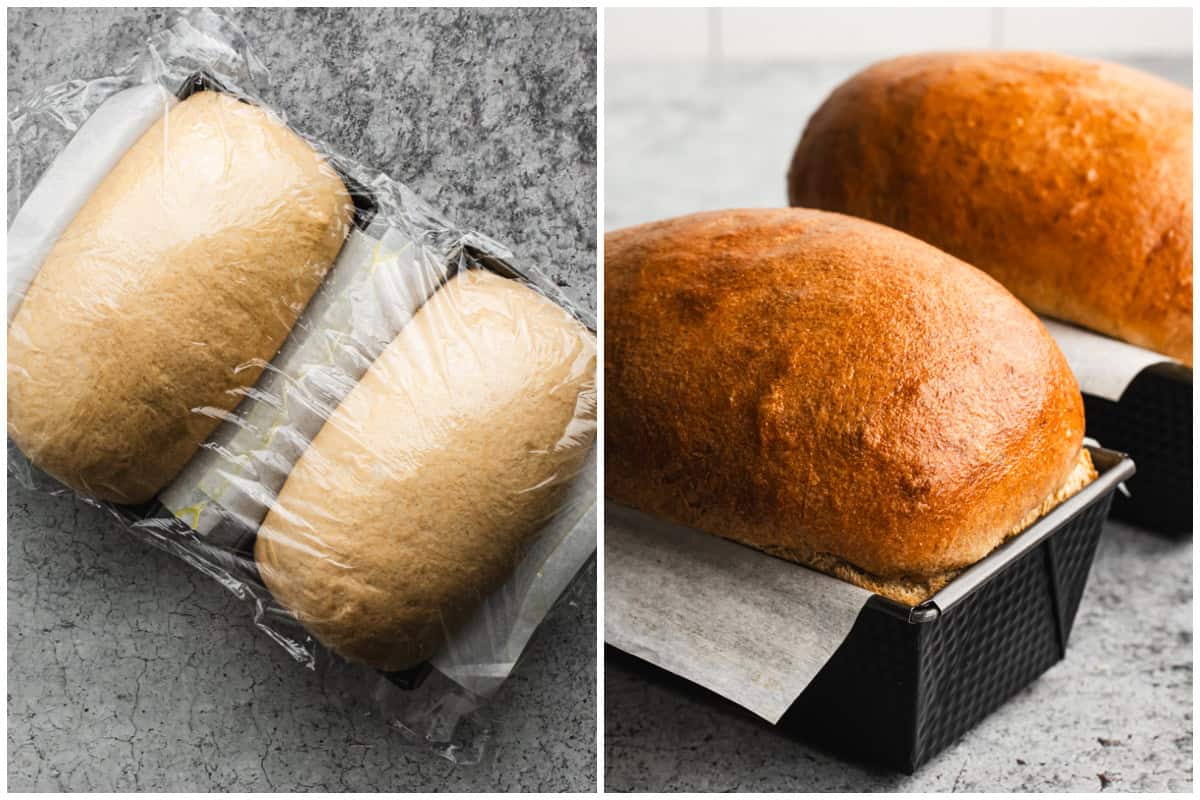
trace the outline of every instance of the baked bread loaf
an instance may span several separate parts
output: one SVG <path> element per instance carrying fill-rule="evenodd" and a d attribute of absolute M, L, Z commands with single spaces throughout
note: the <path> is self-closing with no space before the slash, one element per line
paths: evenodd
<path fill-rule="evenodd" d="M 791 205 L 836 211 L 874 220 L 917 236 L 989 273 L 1036 311 L 1192 363 L 1192 96 L 1189 90 L 1123 66 L 1041 53 L 982 52 L 915 55 L 876 64 L 842 84 L 813 115 L 795 152 L 787 180 Z"/>
<path fill-rule="evenodd" d="M 292 611 L 317 639 L 346 658 L 385 670 L 406 669 L 430 658 L 517 564 L 529 539 L 561 505 L 570 480 L 580 471 L 595 435 L 595 343 L 591 334 L 559 307 L 527 287 L 484 271 L 460 273 L 429 300 L 379 357 L 322 428 L 291 473 L 257 535 L 255 555 L 261 577 L 278 602 Z"/>
<path fill-rule="evenodd" d="M 33 463 L 82 494 L 119 503 L 146 502 L 173 478 L 275 354 L 339 251 L 354 209 L 341 179 L 306 142 L 267 112 L 222 93 L 204 91 L 178 104 L 131 147 L 96 189 L 50 251 L 8 329 L 8 434 Z"/>
<path fill-rule="evenodd" d="M 917 604 L 1089 481 L 1095 474 L 1082 441 L 1084 422 L 1081 394 L 1064 358 L 1036 316 L 987 275 L 915 238 L 874 223 L 822 211 L 781 209 L 709 212 L 610 232 L 605 239 L 605 493 L 619 503 L 814 567 L 904 603 Z"/>

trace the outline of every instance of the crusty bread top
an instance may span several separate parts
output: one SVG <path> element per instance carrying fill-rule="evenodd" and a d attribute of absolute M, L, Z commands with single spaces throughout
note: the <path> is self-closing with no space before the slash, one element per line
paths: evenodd
<path fill-rule="evenodd" d="M 838 559 L 881 579 L 926 579 L 977 562 L 1066 484 L 1079 463 L 1084 424 L 1081 394 L 1061 353 L 1035 315 L 986 274 L 912 237 L 870 222 L 819 211 L 788 209 L 709 212 L 608 233 L 605 246 L 606 494 L 618 502 L 809 564 L 817 557 Z"/>
<path fill-rule="evenodd" d="M 990 273 L 1035 310 L 1192 363 L 1192 98 L 1189 90 L 1126 67 L 1041 52 L 924 53 L 875 64 L 838 87 L 811 118 L 793 157 L 788 179 L 790 204 L 851 214 L 904 230 Z"/>
<path fill-rule="evenodd" d="M 387 670 L 405 669 L 431 657 L 514 568 L 526 543 L 561 506 L 566 489 L 582 467 L 595 437 L 595 344 L 593 335 L 562 309 L 528 287 L 481 270 L 461 273 L 433 295 L 376 361 L 332 415 L 292 471 L 258 534 L 255 553 L 261 576 L 276 599 L 295 614 L 320 641 L 347 658 Z"/>
<path fill-rule="evenodd" d="M 826 553 L 791 551 L 783 556 L 908 606 L 916 606 L 927 600 L 958 577 L 963 568 L 955 568 L 941 572 L 885 578 L 873 574 Z M 1043 499 L 1041 505 L 1031 510 L 997 541 L 997 545 L 1023 532 L 1035 522 L 1095 479 L 1097 473 L 1087 448 L 1080 450 L 1074 467 L 1058 489 Z"/>
<path fill-rule="evenodd" d="M 8 433 L 33 463 L 81 493 L 122 504 L 147 501 L 177 473 L 277 351 L 340 249 L 354 209 L 341 179 L 308 144 L 268 112 L 218 92 L 201 92 L 178 104 L 119 160 L 54 246 L 19 307 L 8 332 Z"/>

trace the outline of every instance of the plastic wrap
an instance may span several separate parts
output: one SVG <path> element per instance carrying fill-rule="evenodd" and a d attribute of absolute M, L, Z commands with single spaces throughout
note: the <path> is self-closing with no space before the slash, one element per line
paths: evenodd
<path fill-rule="evenodd" d="M 9 116 L 10 168 L 18 176 L 9 198 L 8 298 L 9 468 L 26 486 L 78 493 L 113 512 L 134 532 L 213 577 L 246 602 L 258 626 L 300 662 L 322 673 L 412 736 L 435 743 L 454 758 L 457 723 L 508 677 L 530 636 L 595 550 L 595 322 L 534 269 L 518 268 L 502 245 L 442 219 L 402 184 L 287 126 L 285 117 L 258 99 L 268 74 L 232 23 L 206 10 L 190 10 L 148 41 L 146 51 L 113 76 L 52 86 L 21 102 Z M 28 197 L 21 197 L 22 170 L 51 147 L 58 153 Z"/>

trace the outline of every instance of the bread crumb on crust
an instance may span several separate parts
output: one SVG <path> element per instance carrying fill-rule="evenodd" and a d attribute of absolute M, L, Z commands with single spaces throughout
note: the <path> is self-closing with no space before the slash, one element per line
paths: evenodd
<path fill-rule="evenodd" d="M 763 549 L 770 554 L 797 562 L 816 570 L 861 587 L 907 606 L 915 606 L 927 600 L 957 577 L 965 568 L 928 575 L 918 575 L 895 578 L 881 578 L 828 553 L 804 553 L 789 549 L 786 553 L 776 549 Z M 1004 538 L 1000 544 L 1008 541 L 1025 530 L 1036 521 L 1089 484 L 1097 475 L 1088 450 L 1082 447 L 1077 462 L 1059 489 L 1044 499 L 1038 507 L 1032 509 Z"/>

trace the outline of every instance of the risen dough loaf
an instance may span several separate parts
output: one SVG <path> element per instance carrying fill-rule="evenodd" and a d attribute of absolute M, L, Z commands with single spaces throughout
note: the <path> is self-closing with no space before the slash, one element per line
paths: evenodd
<path fill-rule="evenodd" d="M 512 570 L 529 538 L 559 508 L 570 480 L 579 472 L 594 438 L 595 394 L 595 346 L 593 336 L 559 307 L 527 287 L 481 270 L 461 274 L 440 289 L 391 343 L 329 419 L 295 467 L 258 534 L 255 555 L 265 586 L 323 643 L 346 658 L 387 670 L 404 669 L 428 659 Z"/>
<path fill-rule="evenodd" d="M 795 152 L 788 180 L 790 204 L 852 214 L 908 232 L 988 272 L 1035 310 L 1192 363 L 1192 93 L 1187 89 L 1122 66 L 1047 53 L 926 53 L 875 64 L 838 87 L 812 117 Z"/>
<path fill-rule="evenodd" d="M 226 412 L 232 410 L 280 346 L 342 246 L 353 208 L 342 181 L 311 147 L 269 113 L 221 93 L 205 91 L 177 105 L 121 158 L 53 247 L 19 307 L 8 332 L 8 433 L 34 464 L 83 494 L 120 503 L 147 501 L 175 476 Z"/>
<path fill-rule="evenodd" d="M 1063 356 L 1034 314 L 987 275 L 905 234 L 868 222 L 826 212 L 788 209 L 704 213 L 611 232 L 605 242 L 605 491 L 614 501 L 821 569 L 907 604 L 921 602 L 962 568 L 978 560 L 1095 476 L 1083 443 L 1083 400 Z"/>

